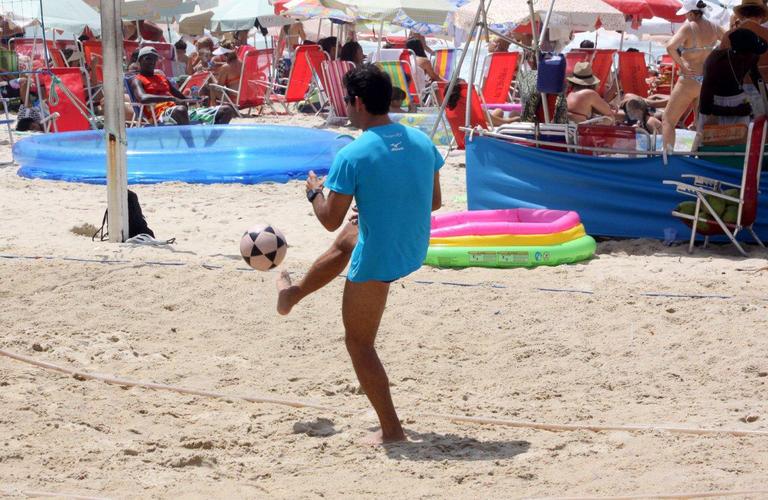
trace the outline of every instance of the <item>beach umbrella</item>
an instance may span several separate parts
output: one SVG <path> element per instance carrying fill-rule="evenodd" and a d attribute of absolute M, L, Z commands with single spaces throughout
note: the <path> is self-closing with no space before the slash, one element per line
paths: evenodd
<path fill-rule="evenodd" d="M 212 9 L 213 13 L 211 20 L 212 29 L 215 31 L 232 31 L 249 30 L 253 28 L 257 19 L 261 25 L 265 27 L 289 24 L 291 20 L 276 14 L 273 6 L 266 0 L 220 0 L 218 6 Z"/>
<path fill-rule="evenodd" d="M 641 19 L 649 19 L 655 16 L 648 3 L 644 0 L 602 0 L 604 1 L 624 14 L 632 18 L 632 27 L 637 28 L 641 23 Z"/>
<path fill-rule="evenodd" d="M 330 19 L 343 22 L 355 22 L 356 18 L 348 14 L 345 10 L 329 7 L 325 5 L 319 0 L 289 0 L 276 5 L 281 6 L 283 10 L 280 11 L 280 15 L 300 20 L 317 19 Z"/>
<path fill-rule="evenodd" d="M 645 0 L 648 4 L 654 16 L 662 18 L 672 22 L 681 22 L 685 21 L 685 16 L 677 15 L 677 11 L 681 8 L 682 4 L 679 0 Z"/>
<path fill-rule="evenodd" d="M 101 22 L 99 13 L 82 0 L 15 0 L 7 3 L 0 2 L 0 16 L 6 18 L 10 23 L 19 27 L 26 27 L 44 22 L 46 29 L 55 29 L 79 35 L 87 28 L 96 34 L 101 32 Z"/>
<path fill-rule="evenodd" d="M 401 12 L 416 22 L 440 25 L 445 24 L 448 14 L 456 10 L 455 2 L 447 0 L 323 0 L 323 3 L 331 7 L 344 9 L 362 18 L 379 21 L 391 21 Z"/>
<path fill-rule="evenodd" d="M 620 31 L 626 28 L 625 15 L 602 0 L 531 0 L 535 14 L 543 19 L 546 15 L 552 1 L 554 1 L 553 15 L 559 20 L 557 24 L 567 26 L 573 31 L 590 31 L 598 27 L 603 27 L 611 30 Z M 517 26 L 530 23 L 530 13 L 528 2 L 520 0 L 506 2 L 498 1 L 492 2 L 487 12 L 488 24 Z M 474 0 L 458 9 L 455 16 L 457 26 L 467 31 L 471 30 L 475 15 L 478 9 L 480 0 Z"/>
<path fill-rule="evenodd" d="M 197 5 L 197 1 L 171 0 L 123 0 L 121 11 L 122 18 L 126 20 L 146 20 L 172 22 L 179 19 L 182 15 L 194 12 Z"/>

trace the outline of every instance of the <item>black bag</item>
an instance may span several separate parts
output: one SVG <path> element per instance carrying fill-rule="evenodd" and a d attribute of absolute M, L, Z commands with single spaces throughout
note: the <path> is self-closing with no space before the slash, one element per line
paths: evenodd
<path fill-rule="evenodd" d="M 135 192 L 128 190 L 127 198 L 129 226 L 128 229 L 128 239 L 140 234 L 147 234 L 154 239 L 154 232 L 148 226 Z M 92 240 L 99 236 L 101 241 L 108 239 L 108 209 L 104 215 L 101 228 L 93 235 Z"/>

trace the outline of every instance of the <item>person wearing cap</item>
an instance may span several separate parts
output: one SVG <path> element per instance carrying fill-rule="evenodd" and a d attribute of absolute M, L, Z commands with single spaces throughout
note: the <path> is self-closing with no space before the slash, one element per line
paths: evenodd
<path fill-rule="evenodd" d="M 701 91 L 698 126 L 700 131 L 704 125 L 713 124 L 725 125 L 736 124 L 748 124 L 754 112 L 744 88 L 743 82 L 746 75 L 750 75 L 754 81 L 759 81 L 760 77 L 757 65 L 759 58 L 768 51 L 768 42 L 750 30 L 742 28 L 733 31 L 728 35 L 730 48 L 723 48 L 713 51 L 707 59 L 704 68 L 704 81 Z"/>
<path fill-rule="evenodd" d="M 721 40 L 720 48 L 731 48 L 729 35 L 735 30 L 744 28 L 753 32 L 762 39 L 768 40 L 768 29 L 761 24 L 768 18 L 768 8 L 762 0 L 742 0 L 741 4 L 734 7 L 734 16 L 732 20 L 732 28 Z M 744 86 L 744 91 L 747 95 L 755 115 L 765 114 L 767 110 L 756 82 L 747 74 Z M 768 53 L 759 56 L 758 68 L 764 84 L 768 81 Z"/>
<path fill-rule="evenodd" d="M 662 122 L 664 147 L 673 150 L 676 138 L 675 130 L 680 120 L 686 112 L 697 100 L 701 91 L 701 84 L 703 80 L 703 68 L 705 59 L 716 47 L 723 34 L 722 29 L 704 18 L 704 11 L 710 7 L 702 0 L 683 0 L 682 6 L 676 15 L 685 15 L 687 20 L 669 41 L 666 48 L 667 52 L 680 69 L 680 76 L 673 89 L 663 115 Z"/>
<path fill-rule="evenodd" d="M 153 105 L 153 111 L 158 123 L 177 125 L 186 125 L 190 123 L 190 112 L 186 105 L 187 97 L 174 87 L 163 74 L 155 71 L 156 64 L 159 58 L 159 54 L 154 47 L 148 46 L 140 49 L 138 56 L 139 72 L 131 81 L 133 92 L 138 102 Z M 229 106 L 219 106 L 214 108 L 195 110 L 195 118 L 205 122 L 218 123 L 228 123 L 234 116 L 234 110 Z"/>
<path fill-rule="evenodd" d="M 613 124 L 614 120 L 614 113 L 610 106 L 600 95 L 595 89 L 600 82 L 598 78 L 593 75 L 591 63 L 584 61 L 576 63 L 574 67 L 573 74 L 565 78 L 571 87 L 571 91 L 567 96 L 567 102 L 568 116 L 569 120 L 574 122 L 579 123 L 592 119 L 595 114 L 602 115 L 608 123 Z"/>

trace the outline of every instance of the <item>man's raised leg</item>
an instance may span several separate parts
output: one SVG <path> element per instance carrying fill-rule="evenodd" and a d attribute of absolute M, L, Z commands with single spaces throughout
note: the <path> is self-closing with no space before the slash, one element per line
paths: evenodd
<path fill-rule="evenodd" d="M 357 223 L 349 222 L 344 227 L 330 248 L 314 262 L 302 280 L 296 284 L 292 284 L 289 274 L 285 271 L 281 272 L 277 282 L 278 294 L 277 310 L 279 314 L 287 315 L 296 304 L 305 297 L 325 286 L 342 273 L 349 262 L 352 252 L 357 242 L 358 232 Z"/>
<path fill-rule="evenodd" d="M 375 339 L 386 304 L 390 283 L 371 281 L 359 283 L 347 281 L 344 290 L 342 309 L 346 346 L 361 386 L 377 414 L 381 425 L 381 431 L 368 437 L 366 444 L 379 444 L 406 440 L 391 397 L 388 378 L 375 349 Z"/>

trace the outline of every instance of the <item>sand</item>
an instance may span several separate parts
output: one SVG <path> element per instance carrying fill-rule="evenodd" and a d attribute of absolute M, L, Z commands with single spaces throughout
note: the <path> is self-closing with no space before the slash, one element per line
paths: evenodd
<path fill-rule="evenodd" d="M 36 492 L 116 498 L 355 497 L 466 498 L 664 494 L 735 490 L 768 490 L 768 436 L 686 435 L 655 431 L 562 432 L 454 423 L 423 414 L 446 413 L 558 424 L 654 425 L 768 431 L 768 252 L 752 247 L 749 259 L 726 246 L 694 252 L 648 240 L 604 241 L 590 262 L 550 268 L 441 270 L 425 267 L 394 285 L 377 341 L 411 443 L 379 448 L 362 447 L 357 441 L 377 424 L 353 374 L 344 346 L 340 313 L 341 279 L 305 300 L 287 318 L 275 314 L 275 273 L 248 271 L 238 254 L 238 237 L 250 224 L 267 220 L 283 230 L 291 246 L 283 267 L 298 278 L 334 238 L 314 219 L 301 182 L 247 186 L 167 184 L 135 187 L 149 223 L 159 238 L 176 237 L 176 244 L 166 248 L 94 242 L 70 231 L 74 225 L 99 224 L 107 201 L 104 187 L 19 178 L 13 165 L 0 166 L 0 349 L 80 370 L 224 393 L 310 401 L 339 411 L 294 408 L 115 386 L 55 373 L 0 356 L 0 492 L 15 496 Z M 464 157 L 458 153 L 443 170 L 444 211 L 464 208 Z M 272 117 L 268 121 L 318 126 L 320 119 Z M 656 293 L 705 295 L 701 298 L 660 296 Z M 11 158 L 8 145 L 0 148 L 0 162 Z M 742 498 L 768 498 L 768 493 L 738 494 Z"/>

